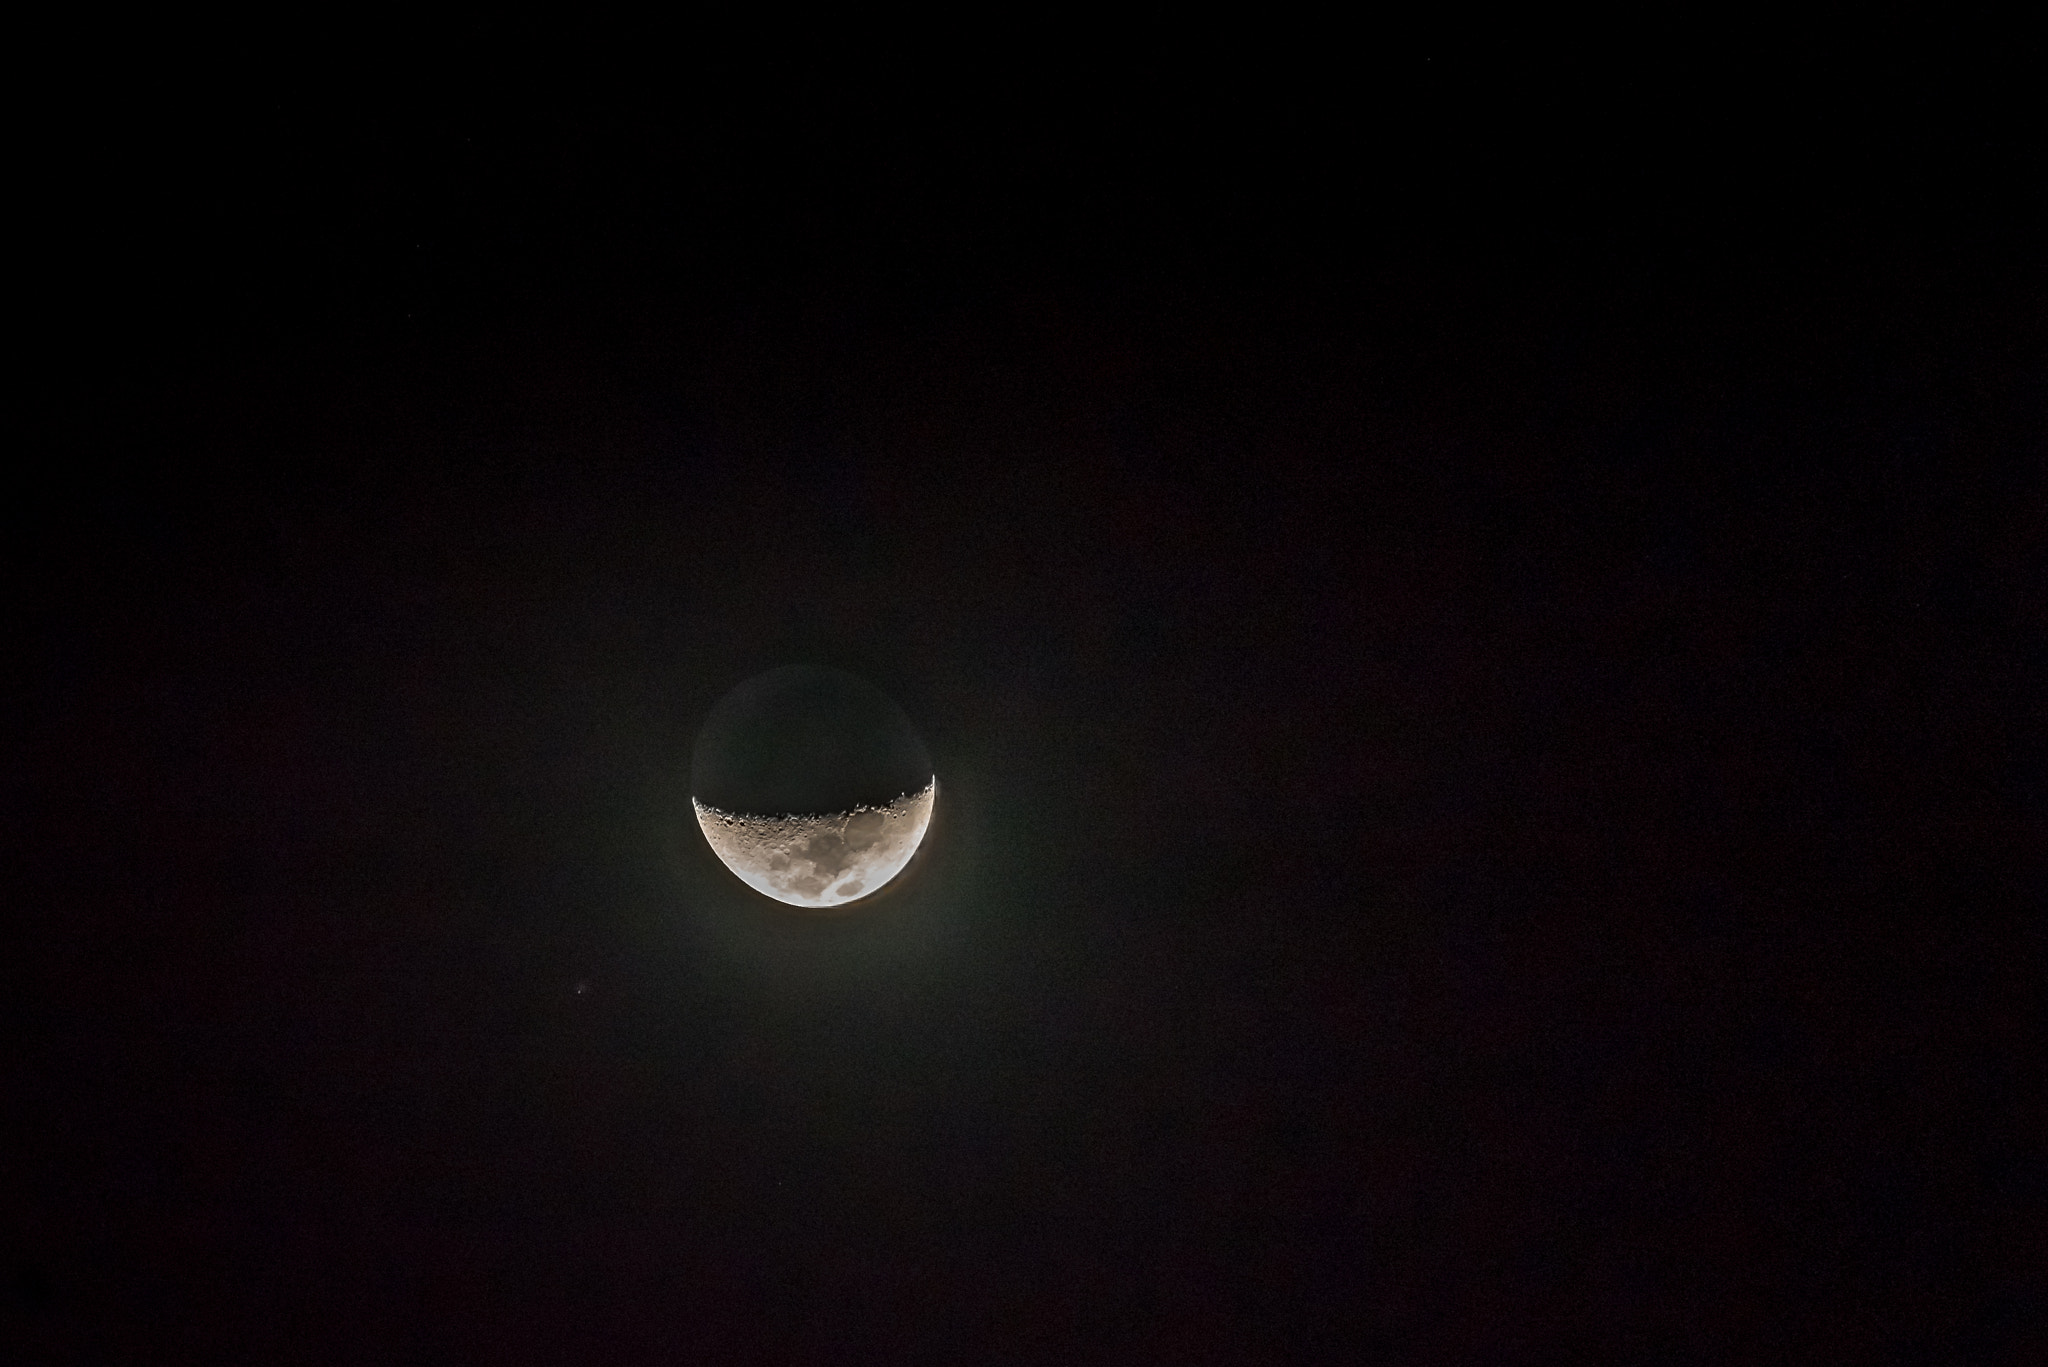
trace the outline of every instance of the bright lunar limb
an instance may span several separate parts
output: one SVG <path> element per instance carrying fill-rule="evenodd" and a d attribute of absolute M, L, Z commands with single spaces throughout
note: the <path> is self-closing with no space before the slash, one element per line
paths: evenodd
<path fill-rule="evenodd" d="M 732 872 L 757 891 L 784 903 L 807 908 L 832 908 L 873 893 L 900 873 L 917 849 L 929 825 L 937 788 L 936 779 L 919 791 L 880 806 L 859 806 L 848 812 L 818 815 L 770 816 L 728 812 L 693 801 L 701 828 L 714 851 Z"/>

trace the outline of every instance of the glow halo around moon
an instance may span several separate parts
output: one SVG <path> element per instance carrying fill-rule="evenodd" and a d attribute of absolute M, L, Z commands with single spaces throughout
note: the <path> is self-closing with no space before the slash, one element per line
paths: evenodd
<path fill-rule="evenodd" d="M 880 805 L 859 805 L 848 811 L 822 814 L 764 815 L 724 811 L 692 798 L 700 827 L 714 852 L 735 875 L 755 890 L 785 904 L 816 910 L 833 909 L 873 894 L 901 873 L 918 849 L 930 824 L 938 784 L 934 778 L 921 790 Z"/>

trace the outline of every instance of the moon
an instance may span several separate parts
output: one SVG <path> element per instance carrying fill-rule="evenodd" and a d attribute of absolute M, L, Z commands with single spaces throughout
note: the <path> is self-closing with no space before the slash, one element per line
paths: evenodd
<path fill-rule="evenodd" d="M 880 805 L 860 805 L 838 813 L 772 816 L 725 811 L 692 798 L 698 821 L 711 848 L 731 871 L 750 887 L 785 904 L 813 909 L 834 908 L 872 894 L 897 876 L 911 860 L 929 827 L 938 785 L 934 778 L 921 790 Z"/>

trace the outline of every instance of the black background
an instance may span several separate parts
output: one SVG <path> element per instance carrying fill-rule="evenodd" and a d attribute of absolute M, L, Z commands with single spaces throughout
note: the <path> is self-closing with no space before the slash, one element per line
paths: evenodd
<path fill-rule="evenodd" d="M 1190 27 L 1161 10 L 1126 28 L 1038 13 L 980 32 L 766 19 L 758 30 L 168 33 L 75 39 L 17 125 L 19 404 L 8 514 L 5 1332 L 31 1362 L 1935 1362 L 2023 1360 L 2044 1341 L 2043 872 L 2043 142 L 2028 53 L 2008 38 L 1863 15 L 1811 37 L 1712 30 L 1463 35 Z M 722 872 L 688 827 L 689 743 L 710 704 L 750 673 L 804 659 L 861 672 L 920 725 L 945 791 L 932 841 L 873 916 L 828 927 L 780 918 Z"/>

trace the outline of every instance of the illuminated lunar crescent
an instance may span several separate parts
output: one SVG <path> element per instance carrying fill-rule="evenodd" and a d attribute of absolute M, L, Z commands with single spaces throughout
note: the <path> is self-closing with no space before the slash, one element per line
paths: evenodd
<path fill-rule="evenodd" d="M 698 821 L 711 847 L 734 874 L 761 893 L 787 904 L 813 909 L 837 907 L 873 893 L 901 873 L 921 843 L 930 822 L 937 786 L 935 778 L 922 789 L 879 806 L 859 805 L 848 811 L 828 814 L 769 816 L 724 811 L 693 799 Z"/>

